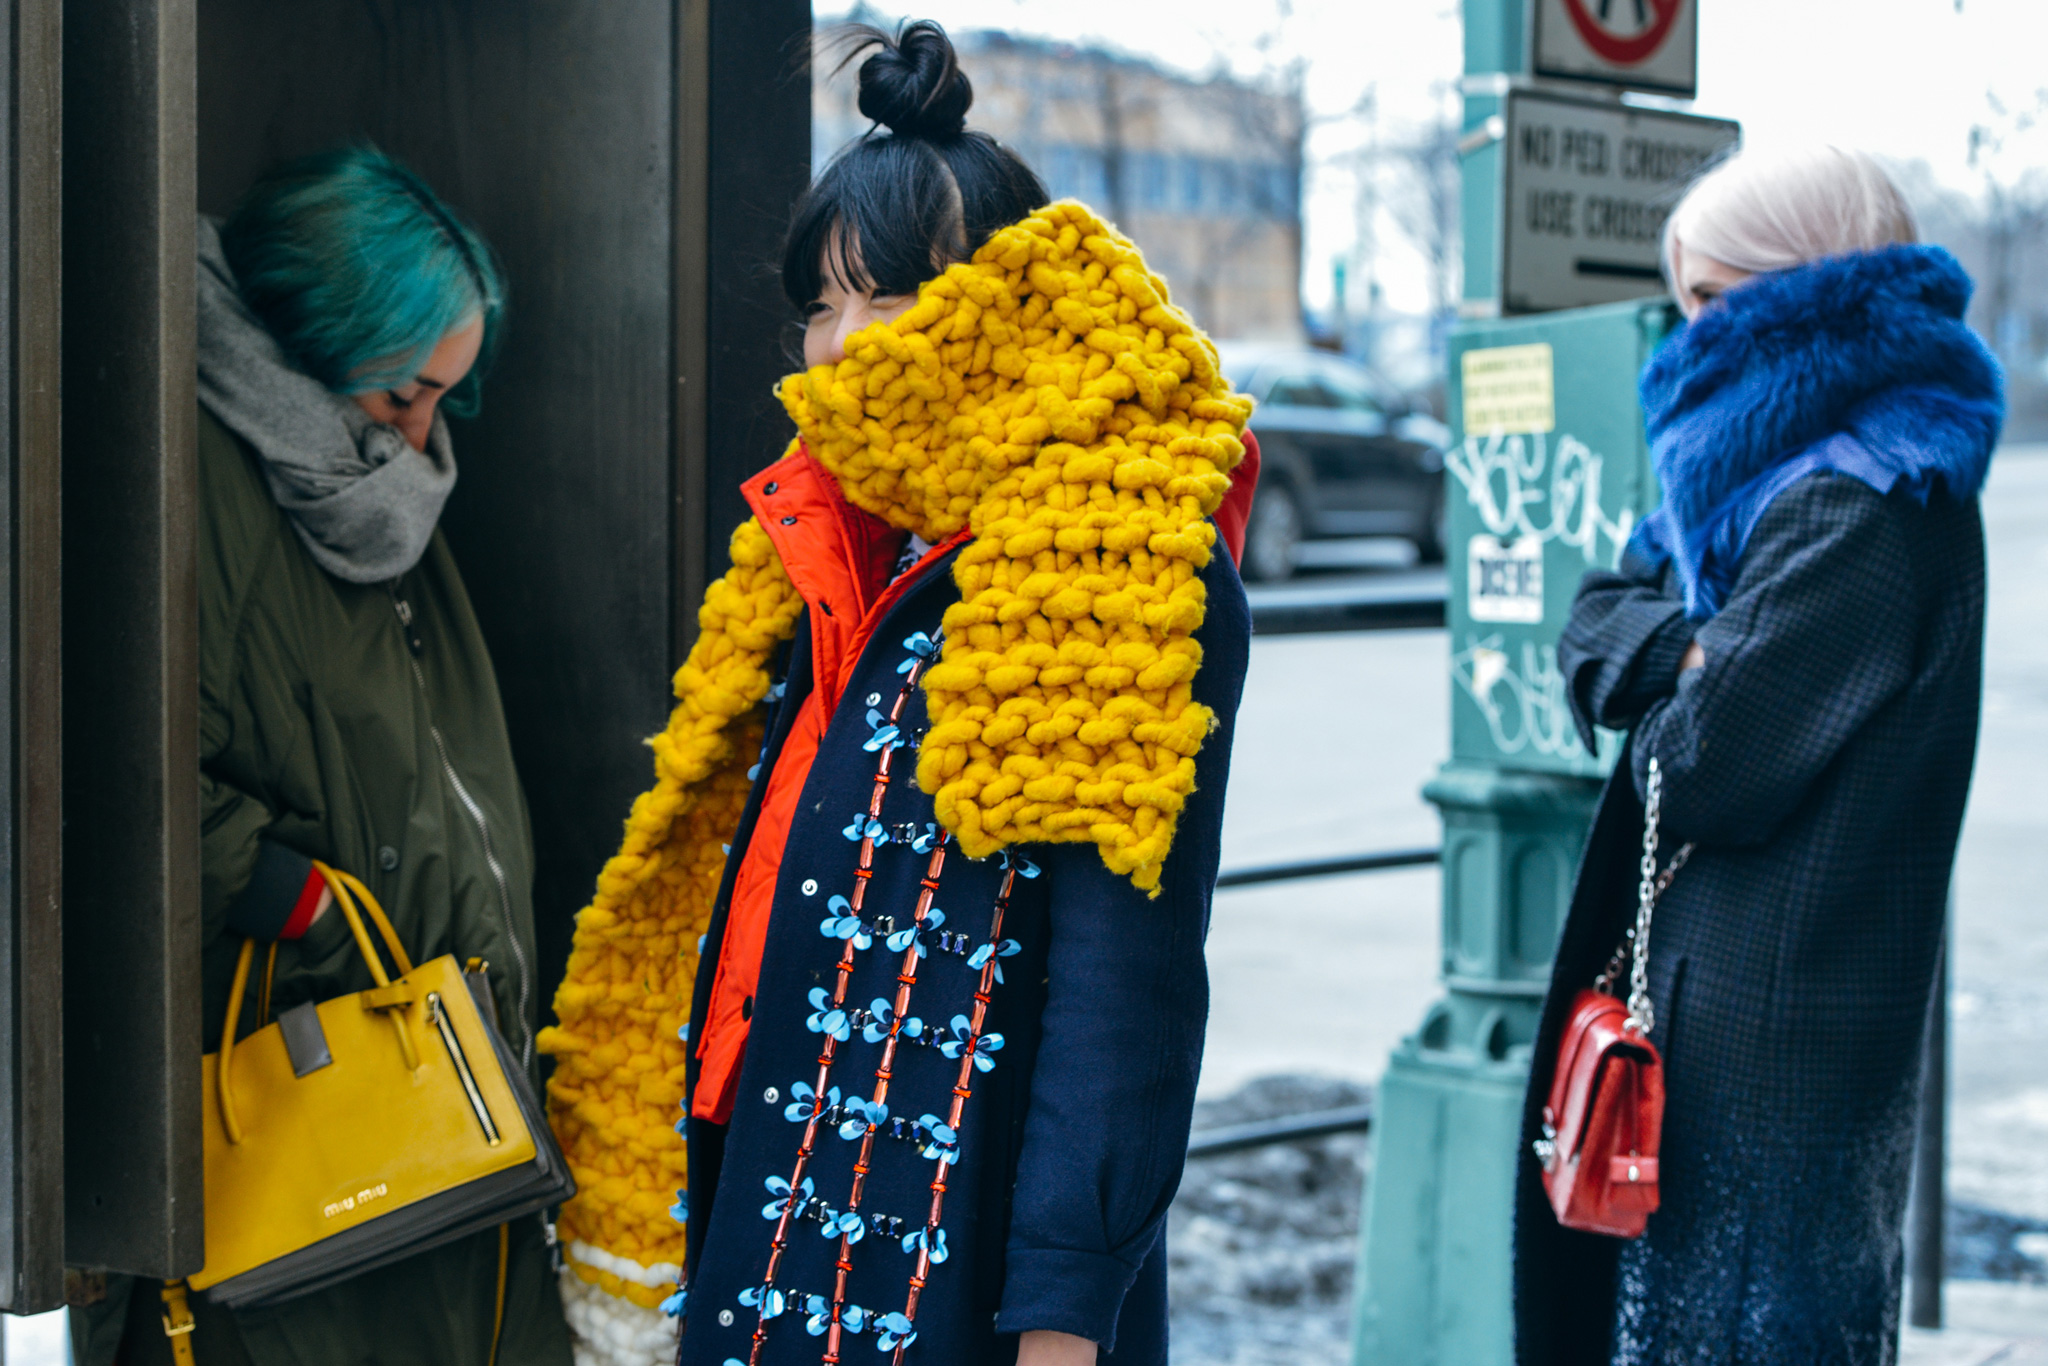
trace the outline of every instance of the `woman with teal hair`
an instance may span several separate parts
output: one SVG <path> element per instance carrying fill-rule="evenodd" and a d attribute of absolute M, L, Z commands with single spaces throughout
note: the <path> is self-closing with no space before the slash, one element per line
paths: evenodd
<path fill-rule="evenodd" d="M 313 859 L 361 877 L 387 910 L 414 962 L 446 955 L 486 961 L 504 1038 L 532 1074 L 537 1013 L 529 826 L 490 660 L 456 567 L 437 525 L 456 472 L 446 415 L 470 415 L 505 313 L 501 271 L 484 239 L 414 174 L 371 146 L 349 146 L 302 158 L 263 176 L 224 222 L 198 225 L 198 465 L 204 1048 L 219 1047 L 232 969 L 244 940 L 257 940 L 259 977 L 237 1035 L 302 1002 L 322 1001 L 373 986 L 344 916 L 332 913 Z M 543 1222 L 531 1216 L 267 1309 L 230 1311 L 193 1296 L 196 1329 L 186 1340 L 199 1366 L 432 1363 L 436 1366 L 567 1366 L 571 1355 Z M 174 1361 L 155 1285 L 115 1278 L 104 1301 L 76 1312 L 74 1340 L 80 1366 Z"/>

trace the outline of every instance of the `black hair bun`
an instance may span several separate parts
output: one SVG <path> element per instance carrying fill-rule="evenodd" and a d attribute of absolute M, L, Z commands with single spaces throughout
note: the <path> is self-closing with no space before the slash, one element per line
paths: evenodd
<path fill-rule="evenodd" d="M 927 19 L 905 24 L 894 37 L 872 29 L 866 43 L 880 48 L 860 66 L 858 78 L 858 106 L 861 113 L 900 136 L 929 139 L 954 138 L 964 131 L 973 93 L 970 80 L 959 65 L 953 45 L 940 25 Z"/>

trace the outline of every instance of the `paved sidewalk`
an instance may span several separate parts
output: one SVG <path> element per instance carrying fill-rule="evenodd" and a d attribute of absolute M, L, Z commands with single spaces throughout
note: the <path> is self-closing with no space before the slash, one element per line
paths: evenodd
<path fill-rule="evenodd" d="M 2048 1286 L 1978 1281 L 1951 1281 L 1945 1287 L 1947 1327 L 1941 1330 L 1905 1329 L 1898 1366 L 2048 1366 Z"/>

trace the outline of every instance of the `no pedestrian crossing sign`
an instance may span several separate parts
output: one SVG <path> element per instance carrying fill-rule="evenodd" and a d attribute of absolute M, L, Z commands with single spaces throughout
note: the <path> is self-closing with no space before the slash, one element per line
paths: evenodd
<path fill-rule="evenodd" d="M 1692 98 L 1697 86 L 1697 0 L 1533 0 L 1533 72 L 1540 77 L 1581 81 Z"/>
<path fill-rule="evenodd" d="M 1663 225 L 1691 180 L 1737 144 L 1741 130 L 1735 122 L 1518 88 L 1507 95 L 1503 146 L 1501 303 L 1506 312 L 1536 312 L 1620 302 L 1664 293 L 1660 256 Z"/>

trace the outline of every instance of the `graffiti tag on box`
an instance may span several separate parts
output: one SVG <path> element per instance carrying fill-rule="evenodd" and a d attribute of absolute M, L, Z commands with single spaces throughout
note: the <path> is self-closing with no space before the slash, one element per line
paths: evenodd
<path fill-rule="evenodd" d="M 1502 542 L 1532 537 L 1541 545 L 1556 544 L 1579 553 L 1586 567 L 1615 565 L 1636 521 L 1632 509 L 1623 508 L 1611 518 L 1600 503 L 1603 458 L 1575 436 L 1539 434 L 1467 436 L 1461 445 L 1447 453 L 1447 464 L 1489 534 Z"/>
<path fill-rule="evenodd" d="M 1540 431 L 1513 435 L 1497 429 L 1487 436 L 1470 435 L 1447 455 L 1447 465 L 1484 529 L 1467 544 L 1467 616 L 1476 622 L 1539 626 L 1544 618 L 1544 561 L 1554 548 L 1577 561 L 1560 567 L 1573 582 L 1585 568 L 1615 566 L 1636 522 L 1632 508 L 1609 514 L 1600 501 L 1604 458 L 1576 437 Z M 1452 675 L 1486 721 L 1495 747 L 1504 754 L 1532 753 L 1567 760 L 1586 755 L 1572 723 L 1552 641 L 1522 640 L 1514 652 L 1501 634 L 1468 632 L 1464 647 L 1453 654 Z"/>
<path fill-rule="evenodd" d="M 1553 644 L 1521 641 L 1519 668 L 1498 633 L 1483 637 L 1469 636 L 1467 646 L 1452 657 L 1452 674 L 1485 718 L 1495 747 L 1505 754 L 1517 754 L 1527 750 L 1546 756 L 1571 760 L 1586 754 L 1571 718 Z"/>

